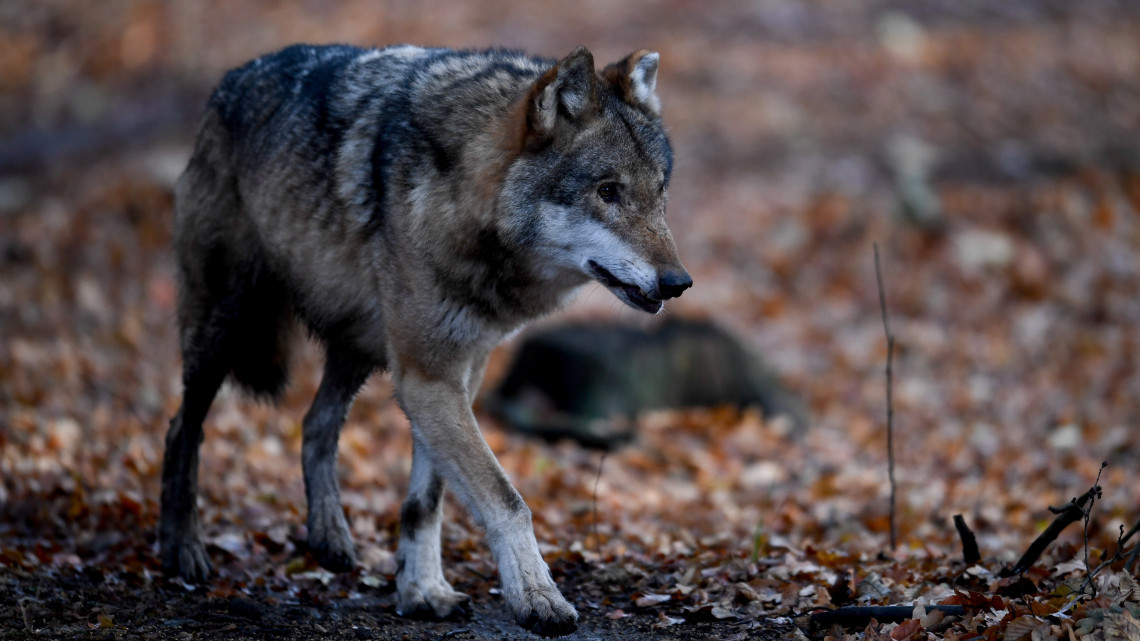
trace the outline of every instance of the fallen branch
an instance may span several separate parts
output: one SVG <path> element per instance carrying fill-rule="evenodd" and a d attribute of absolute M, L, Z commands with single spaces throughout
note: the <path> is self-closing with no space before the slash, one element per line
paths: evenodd
<path fill-rule="evenodd" d="M 1127 533 L 1123 534 L 1120 540 L 1121 543 L 1125 543 L 1135 534 L 1140 530 L 1140 521 L 1137 521 Z"/>
<path fill-rule="evenodd" d="M 1136 544 L 1133 548 L 1130 554 L 1128 556 L 1124 568 L 1127 572 L 1131 573 L 1135 566 L 1140 550 L 1140 544 Z M 1140 520 L 1134 525 L 1122 539 L 1122 543 L 1127 541 L 1130 537 L 1138 531 L 1140 531 Z"/>
<path fill-rule="evenodd" d="M 897 548 L 896 502 L 897 489 L 894 472 L 892 378 L 892 363 L 894 343 L 894 337 L 890 330 L 886 307 L 885 292 L 882 276 L 878 246 L 875 242 L 874 247 L 875 269 L 878 288 L 880 307 L 884 330 L 887 339 L 886 384 L 887 421 L 888 476 L 890 488 L 889 522 L 890 534 L 890 545 L 892 552 Z"/>
<path fill-rule="evenodd" d="M 1022 574 L 1033 565 L 1044 551 L 1059 535 L 1066 527 L 1084 518 L 1085 513 L 1084 506 L 1095 494 L 1100 492 L 1100 486 L 1095 486 L 1082 496 L 1074 499 L 1067 505 L 1060 507 L 1049 506 L 1050 511 L 1058 515 L 1054 520 L 1031 544 L 1012 569 L 1003 570 L 999 576 L 1006 577 Z"/>
<path fill-rule="evenodd" d="M 967 566 L 974 565 L 980 561 L 980 553 L 975 535 L 965 522 L 964 517 L 960 514 L 956 514 L 953 518 L 955 526 L 962 543 L 964 561 Z"/>
<path fill-rule="evenodd" d="M 882 623 L 891 622 L 899 622 L 912 619 L 914 615 L 915 605 L 902 605 L 900 606 L 852 606 L 817 612 L 811 615 L 811 619 L 815 624 L 825 627 L 829 627 L 833 625 L 848 626 L 861 626 L 873 619 Z M 968 608 L 961 605 L 925 605 L 927 612 L 936 610 L 950 616 L 963 616 Z"/>

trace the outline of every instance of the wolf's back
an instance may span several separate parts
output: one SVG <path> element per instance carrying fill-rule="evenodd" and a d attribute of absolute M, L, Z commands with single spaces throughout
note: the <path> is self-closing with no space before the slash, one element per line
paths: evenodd
<path fill-rule="evenodd" d="M 227 73 L 209 100 L 209 108 L 217 113 L 235 142 L 250 145 L 243 152 L 257 151 L 273 141 L 294 143 L 312 136 L 338 138 L 360 121 L 374 120 L 386 145 L 409 144 L 398 125 L 408 125 L 422 131 L 426 128 L 463 129 L 479 123 L 470 121 L 507 106 L 519 89 L 553 63 L 508 51 L 458 51 L 402 45 L 375 50 L 343 45 L 295 45 L 257 59 Z"/>
<path fill-rule="evenodd" d="M 321 46 L 295 45 L 281 51 L 257 59 L 227 73 L 210 98 L 207 108 L 217 114 L 233 142 L 236 155 L 247 163 L 255 163 L 285 145 L 309 147 L 314 156 L 326 150 L 318 134 L 338 125 L 331 121 L 335 105 L 334 86 L 347 66 L 364 52 L 360 49 L 346 46 Z"/>
<path fill-rule="evenodd" d="M 305 185 L 297 190 L 322 193 L 322 204 L 338 198 L 342 211 L 373 226 L 384 217 L 386 189 L 394 184 L 411 185 L 429 173 L 446 174 L 456 169 L 463 148 L 489 119 L 501 117 L 509 106 L 551 62 L 508 51 L 456 51 L 403 45 L 374 50 L 341 45 L 296 45 L 262 57 L 228 73 L 213 94 L 207 107 L 223 129 L 233 155 L 232 166 L 247 176 L 246 185 Z"/>

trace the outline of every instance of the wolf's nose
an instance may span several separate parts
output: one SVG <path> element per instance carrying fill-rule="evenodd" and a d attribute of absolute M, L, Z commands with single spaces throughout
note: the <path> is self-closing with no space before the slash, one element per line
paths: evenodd
<path fill-rule="evenodd" d="M 687 289 L 692 286 L 693 281 L 690 275 L 684 270 L 678 271 L 669 271 L 660 276 L 658 284 L 658 289 L 663 300 L 678 297 Z"/>

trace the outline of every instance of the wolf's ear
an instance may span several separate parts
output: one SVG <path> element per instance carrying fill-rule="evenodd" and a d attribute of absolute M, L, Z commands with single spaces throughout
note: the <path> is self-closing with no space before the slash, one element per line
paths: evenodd
<path fill-rule="evenodd" d="M 622 60 L 606 67 L 603 71 L 603 76 L 623 101 L 640 109 L 648 115 L 655 118 L 660 116 L 660 102 L 656 92 L 657 73 L 659 65 L 659 53 L 642 49 L 635 52 Z"/>
<path fill-rule="evenodd" d="M 527 121 L 529 138 L 544 140 L 552 135 L 561 117 L 573 122 L 578 122 L 595 114 L 597 110 L 596 83 L 593 56 L 585 47 L 580 46 L 561 60 L 536 81 L 527 95 L 528 104 Z"/>

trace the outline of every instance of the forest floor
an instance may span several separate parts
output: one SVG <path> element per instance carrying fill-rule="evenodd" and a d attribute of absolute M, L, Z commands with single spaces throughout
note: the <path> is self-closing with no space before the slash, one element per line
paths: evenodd
<path fill-rule="evenodd" d="M 1118 537 L 1140 519 L 1140 14 L 1129 1 L 829 2 L 622 3 L 394 2 L 345 1 L 331 11 L 297 3 L 84 3 L 60 0 L 0 12 L 0 638 L 532 639 L 505 615 L 490 554 L 470 517 L 449 499 L 443 533 L 446 576 L 474 599 L 474 615 L 459 621 L 411 622 L 394 614 L 394 554 L 400 502 L 408 484 L 410 435 L 385 376 L 368 383 L 349 416 L 339 451 L 342 495 L 358 547 L 359 569 L 340 576 L 320 571 L 306 554 L 299 423 L 319 381 L 321 351 L 305 342 L 283 403 L 271 408 L 224 389 L 212 408 L 203 448 L 200 509 L 215 577 L 196 587 L 162 577 L 154 545 L 163 434 L 181 399 L 171 235 L 172 184 L 187 160 L 198 112 L 223 70 L 293 41 L 508 46 L 555 56 L 587 43 L 601 62 L 646 45 L 661 51 L 660 92 L 677 155 L 670 205 L 671 224 L 696 285 L 666 313 L 711 318 L 741 335 L 807 401 L 812 420 L 801 432 L 782 419 L 728 408 L 653 412 L 638 419 L 636 441 L 605 456 L 567 442 L 545 443 L 512 433 L 479 410 L 485 437 L 533 511 L 537 537 L 559 585 L 584 617 L 576 639 L 956 639 L 1140 638 L 1140 590 L 1116 554 Z M 879 244 L 895 346 L 894 389 L 898 546 L 890 546 L 885 419 L 885 344 L 873 264 L 872 243 Z M 1097 499 L 1027 570 L 1002 577 L 1063 506 L 1099 482 Z M 644 327 L 655 323 L 592 286 L 560 318 L 613 318 Z M 842 625 L 812 622 L 813 613 L 842 606 L 919 605 L 901 621 L 858 614 Z M 982 558 L 967 565 L 953 520 L 960 513 L 976 534 Z M 502 377 L 513 343 L 492 358 L 488 387 Z M 935 604 L 963 606 L 962 612 L 928 612 Z"/>

